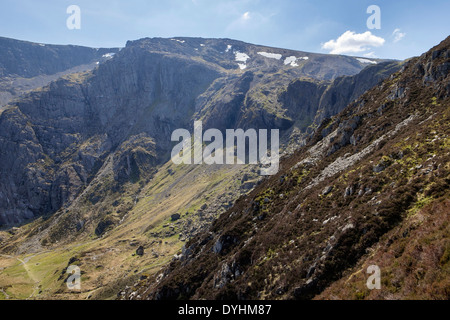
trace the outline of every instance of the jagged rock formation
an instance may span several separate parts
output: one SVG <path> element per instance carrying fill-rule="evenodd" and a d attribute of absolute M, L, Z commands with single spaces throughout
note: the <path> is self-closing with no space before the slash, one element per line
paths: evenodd
<path fill-rule="evenodd" d="M 211 228 L 188 242 L 180 255 L 156 276 L 139 282 L 118 295 L 123 299 L 287 299 L 336 298 L 358 299 L 369 298 L 420 298 L 449 299 L 449 241 L 448 208 L 450 173 L 449 163 L 450 105 L 450 37 L 420 57 L 409 60 L 402 69 L 364 94 L 337 115 L 322 123 L 308 143 L 281 163 L 282 170 L 276 175 L 265 180 L 248 195 L 242 197 L 213 223 Z M 365 286 L 366 267 L 372 263 L 382 268 L 382 289 L 371 291 Z M 314 96 L 314 86 L 296 82 L 291 90 L 302 87 Z"/>

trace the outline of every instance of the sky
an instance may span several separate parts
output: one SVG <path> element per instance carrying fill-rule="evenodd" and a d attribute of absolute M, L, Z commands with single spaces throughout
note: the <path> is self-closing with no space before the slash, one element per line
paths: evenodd
<path fill-rule="evenodd" d="M 0 0 L 0 36 L 48 44 L 70 44 L 94 47 L 124 47 L 127 40 L 134 40 L 146 37 L 170 37 L 183 36 L 213 38 L 229 38 L 262 45 L 312 52 L 342 54 L 373 58 L 404 59 L 422 54 L 450 35 L 450 0 L 397 0 L 393 1 L 355 0 L 156 0 Z M 79 20 L 74 19 L 76 12 L 68 9 L 73 4 L 80 9 Z M 367 10 L 374 5 L 380 10 Z"/>

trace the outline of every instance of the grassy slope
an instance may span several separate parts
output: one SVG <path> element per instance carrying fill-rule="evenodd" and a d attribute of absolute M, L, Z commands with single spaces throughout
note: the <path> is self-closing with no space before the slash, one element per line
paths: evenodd
<path fill-rule="evenodd" d="M 35 254 L 12 256 L 4 255 L 0 256 L 0 299 L 22 299 L 26 298 L 55 299 L 115 298 L 117 294 L 124 286 L 133 284 L 139 277 L 152 275 L 168 262 L 180 250 L 184 243 L 179 234 L 186 219 L 190 218 L 195 220 L 195 214 L 204 203 L 217 201 L 216 197 L 227 193 L 229 188 L 238 188 L 240 183 L 236 176 L 242 177 L 243 166 L 175 166 L 171 162 L 161 167 L 152 180 L 142 188 L 135 205 L 119 225 L 99 238 L 91 231 L 81 235 L 73 242 L 54 245 Z M 71 264 L 80 266 L 82 273 L 82 292 L 69 291 L 64 282 L 69 275 L 64 273 L 71 259 Z M 41 225 L 44 222 L 40 219 L 22 228 L 15 235 L 5 232 L 0 232 L 0 237 L 6 239 L 11 237 L 12 243 L 22 244 L 26 239 L 28 231 Z M 139 245 L 143 245 L 145 249 L 144 257 L 133 254 Z M 170 216 L 177 212 L 183 215 L 176 223 L 171 223 Z M 123 198 L 131 199 L 130 192 L 124 192 Z M 127 187 L 131 190 L 136 188 L 137 183 Z"/>

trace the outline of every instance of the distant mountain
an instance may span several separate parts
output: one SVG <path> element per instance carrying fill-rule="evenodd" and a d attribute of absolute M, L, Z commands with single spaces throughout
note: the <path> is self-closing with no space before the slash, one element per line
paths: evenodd
<path fill-rule="evenodd" d="M 99 49 L 70 45 L 51 45 L 17 40 L 8 38 L 0 37 L 0 109 L 12 100 L 22 95 L 26 92 L 33 89 L 44 86 L 65 74 L 90 70 L 94 68 L 97 62 L 105 61 L 110 55 L 118 52 L 119 48 L 99 48 Z"/>
<path fill-rule="evenodd" d="M 41 298 L 74 298 L 64 285 L 64 273 L 69 264 L 76 263 L 87 273 L 98 274 L 102 268 L 108 271 L 99 279 L 94 276 L 89 277 L 79 297 L 112 297 L 126 285 L 156 272 L 155 268 L 164 264 L 191 238 L 209 227 L 219 214 L 230 208 L 239 197 L 246 194 L 263 181 L 254 166 L 175 166 L 169 159 L 173 144 L 170 140 L 173 130 L 180 128 L 192 129 L 194 121 L 201 120 L 204 128 L 231 129 L 237 128 L 280 129 L 282 152 L 286 155 L 291 154 L 333 116 L 362 94 L 401 68 L 402 62 L 319 54 L 259 46 L 228 39 L 176 38 L 169 39 L 147 38 L 128 42 L 126 47 L 112 55 L 104 52 L 92 70 L 65 74 L 46 86 L 34 90 L 8 104 L 0 115 L 0 227 L 0 252 L 11 269 L 17 267 L 11 259 L 20 259 L 32 254 L 28 270 L 47 266 L 44 273 L 36 269 L 39 279 L 32 279 L 26 274 L 4 272 L 28 279 L 26 284 L 18 289 L 13 275 L 0 280 L 0 287 L 11 288 L 5 291 L 11 297 L 23 296 Z M 145 250 L 145 255 L 133 255 L 141 245 Z M 37 50 L 48 46 L 33 45 Z"/>
<path fill-rule="evenodd" d="M 122 299 L 397 299 L 449 299 L 449 215 L 450 151 L 449 147 L 450 121 L 450 37 L 420 57 L 411 59 L 398 71 L 349 104 L 343 111 L 323 122 L 305 146 L 283 160 L 278 174 L 263 181 L 247 196 L 243 196 L 205 231 L 187 242 L 182 251 L 168 266 L 154 276 L 140 281 L 119 294 Z M 359 75 L 350 80 L 342 79 L 333 85 L 341 90 L 330 89 L 324 96 L 334 101 L 351 95 L 351 90 L 342 90 L 358 79 Z M 381 273 L 381 289 L 370 291 L 366 285 L 369 265 L 379 266 Z M 299 90 L 293 97 L 300 97 L 307 87 L 314 94 L 314 86 L 298 82 L 291 84 L 291 90 Z"/>

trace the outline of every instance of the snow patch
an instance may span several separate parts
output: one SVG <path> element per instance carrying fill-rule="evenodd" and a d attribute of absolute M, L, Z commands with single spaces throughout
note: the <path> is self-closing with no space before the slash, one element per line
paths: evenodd
<path fill-rule="evenodd" d="M 185 43 L 185 41 L 184 40 L 174 39 L 170 39 L 170 40 L 179 42 L 180 43 Z"/>
<path fill-rule="evenodd" d="M 39 46 L 44 47 L 45 47 L 45 44 L 43 44 L 39 43 Z"/>
<path fill-rule="evenodd" d="M 246 64 L 240 63 L 238 63 L 240 69 L 243 70 L 247 68 Z"/>
<path fill-rule="evenodd" d="M 377 62 L 372 60 L 361 58 L 356 58 L 360 63 L 371 64 L 377 64 Z"/>
<path fill-rule="evenodd" d="M 234 51 L 235 57 L 235 61 L 239 62 L 243 62 L 242 63 L 238 63 L 239 68 L 242 70 L 246 69 L 247 68 L 246 61 L 251 58 L 245 53 L 242 53 L 238 51 L 236 51 L 235 53 Z"/>
<path fill-rule="evenodd" d="M 200 44 L 201 47 L 205 47 L 205 44 Z"/>
<path fill-rule="evenodd" d="M 294 56 L 290 56 L 286 58 L 285 57 L 284 63 L 285 65 L 289 65 L 290 64 L 292 66 L 298 66 L 297 62 L 296 64 L 297 59 L 298 58 Z"/>
<path fill-rule="evenodd" d="M 282 55 L 280 54 L 271 53 L 263 52 L 258 52 L 258 54 L 264 56 L 264 57 L 273 59 L 280 60 L 282 57 Z"/>
<path fill-rule="evenodd" d="M 291 57 L 287 57 L 284 62 L 285 65 L 289 65 L 289 64 L 294 67 L 298 66 L 299 65 L 295 62 L 299 59 L 298 58 L 294 56 L 289 56 Z"/>
<path fill-rule="evenodd" d="M 289 56 L 284 60 L 284 64 L 286 65 L 290 65 L 294 67 L 298 66 L 297 61 L 298 60 L 307 60 L 310 58 L 308 57 L 301 57 L 297 58 L 296 56 Z"/>
<path fill-rule="evenodd" d="M 227 49 L 225 51 L 226 53 L 230 51 L 232 49 L 232 45 L 227 45 Z"/>
<path fill-rule="evenodd" d="M 102 57 L 108 59 L 112 58 L 115 54 L 116 53 L 107 53 L 103 55 L 102 56 Z"/>
<path fill-rule="evenodd" d="M 245 62 L 244 63 L 249 59 L 251 58 L 245 53 L 242 53 L 238 51 L 236 51 L 235 54 L 235 61 L 241 62 Z"/>

